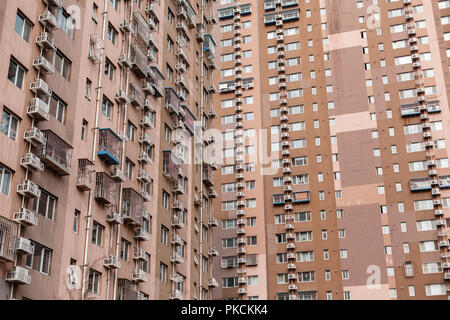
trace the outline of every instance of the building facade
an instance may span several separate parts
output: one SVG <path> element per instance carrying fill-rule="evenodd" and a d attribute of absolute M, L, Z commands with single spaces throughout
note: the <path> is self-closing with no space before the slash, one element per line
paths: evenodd
<path fill-rule="evenodd" d="M 210 1 L 84 0 L 19 0 L 0 2 L 0 25 L 2 102 L 0 176 L 0 299 L 210 299 L 216 283 L 211 276 L 213 258 L 217 253 L 212 246 L 212 231 L 217 222 L 212 213 L 212 201 L 217 195 L 213 188 L 212 167 L 199 161 L 194 165 L 194 147 L 200 155 L 208 141 L 194 137 L 194 129 L 202 132 L 211 126 L 212 113 L 214 39 L 211 33 L 215 20 Z"/>
<path fill-rule="evenodd" d="M 213 99 L 219 117 L 213 121 L 213 128 L 220 128 L 222 143 L 216 148 L 224 163 L 214 176 L 220 199 L 214 205 L 219 224 L 213 239 L 221 257 L 213 262 L 213 273 L 221 287 L 213 293 L 215 299 L 447 299 L 450 289 L 450 270 L 448 230 L 450 219 L 449 167 L 448 163 L 449 115 L 447 86 L 450 82 L 449 66 L 450 48 L 450 2 L 425 0 L 338 1 L 326 0 L 287 0 L 241 1 L 223 0 L 217 4 L 219 27 L 217 64 L 220 58 L 220 71 L 214 77 L 219 93 Z"/>

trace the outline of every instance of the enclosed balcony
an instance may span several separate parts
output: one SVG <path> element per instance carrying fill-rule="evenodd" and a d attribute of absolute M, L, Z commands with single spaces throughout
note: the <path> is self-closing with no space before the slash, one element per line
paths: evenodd
<path fill-rule="evenodd" d="M 166 87 L 165 90 L 165 106 L 166 108 L 170 113 L 174 113 L 178 115 L 180 110 L 180 100 L 178 95 L 174 88 L 170 87 Z"/>
<path fill-rule="evenodd" d="M 147 77 L 149 72 L 148 59 L 140 47 L 137 43 L 133 43 L 131 47 L 130 55 L 130 59 L 132 63 L 132 68 L 136 75 L 140 78 L 145 78 Z"/>
<path fill-rule="evenodd" d="M 202 179 L 206 186 L 210 187 L 214 185 L 214 174 L 213 170 L 209 164 L 203 163 L 203 175 Z"/>
<path fill-rule="evenodd" d="M 273 201 L 273 205 L 283 205 L 285 202 L 284 198 L 284 194 L 274 194 L 272 195 Z"/>
<path fill-rule="evenodd" d="M 438 100 L 434 101 L 429 101 L 427 104 L 427 109 L 429 113 L 436 113 L 441 112 L 441 110 L 440 101 Z"/>
<path fill-rule="evenodd" d="M 243 15 L 247 15 L 251 14 L 251 4 L 250 3 L 246 4 L 240 5 L 239 10 L 240 8 L 240 13 L 241 17 Z"/>
<path fill-rule="evenodd" d="M 112 129 L 108 128 L 99 129 L 99 145 L 97 154 L 106 164 L 111 165 L 116 165 L 120 164 L 120 153 L 121 139 Z"/>
<path fill-rule="evenodd" d="M 442 188 L 450 188 L 450 176 L 448 175 L 444 176 L 439 176 L 439 187 Z"/>
<path fill-rule="evenodd" d="M 413 191 L 420 191 L 431 190 L 431 180 L 430 182 L 429 178 L 420 178 L 418 179 L 410 179 L 410 190 Z"/>
<path fill-rule="evenodd" d="M 72 158 L 72 154 L 73 148 L 53 132 L 50 130 L 44 130 L 43 133 L 46 139 L 46 143 L 39 148 L 39 156 L 47 168 L 49 168 L 57 173 L 62 176 L 70 174 Z"/>
<path fill-rule="evenodd" d="M 116 187 L 117 185 L 113 178 L 110 177 L 107 173 L 103 172 L 96 172 L 96 180 L 95 199 L 100 203 L 106 206 L 114 205 L 116 202 Z"/>
<path fill-rule="evenodd" d="M 299 10 L 297 9 L 293 9 L 291 10 L 287 10 L 282 12 L 282 20 L 285 22 L 299 20 Z"/>
<path fill-rule="evenodd" d="M 185 114 L 184 118 L 184 122 L 186 127 L 186 129 L 188 129 L 193 136 L 194 134 L 195 123 L 197 120 L 187 106 L 183 106 L 182 108 L 183 108 Z"/>
<path fill-rule="evenodd" d="M 151 66 L 150 69 L 152 72 L 152 83 L 154 90 L 154 95 L 157 97 L 162 97 L 164 92 L 162 86 L 163 81 L 165 78 L 159 69 L 155 66 Z"/>
<path fill-rule="evenodd" d="M 282 7 L 285 8 L 295 6 L 299 5 L 298 4 L 298 0 L 282 0 L 281 3 L 282 3 Z"/>
<path fill-rule="evenodd" d="M 117 299 L 120 300 L 138 300 L 138 293 L 133 282 L 127 279 L 123 278 L 119 278 L 118 281 Z"/>
<path fill-rule="evenodd" d="M 134 106 L 138 108 L 142 108 L 144 104 L 145 99 L 145 95 L 144 94 L 139 88 L 137 85 L 129 84 L 129 97 L 130 103 Z"/>
<path fill-rule="evenodd" d="M 293 202 L 296 203 L 310 202 L 310 192 L 308 191 L 302 191 L 300 192 L 295 192 L 291 195 L 293 195 Z"/>
<path fill-rule="evenodd" d="M 93 187 L 94 175 L 95 171 L 94 167 L 94 163 L 88 159 L 82 158 L 84 159 L 79 159 L 78 164 L 77 184 L 77 188 L 83 191 L 91 190 Z"/>
<path fill-rule="evenodd" d="M 416 103 L 412 104 L 409 104 L 401 105 L 401 113 L 402 117 L 416 116 L 421 114 L 420 113 L 419 105 Z"/>
<path fill-rule="evenodd" d="M 128 223 L 134 226 L 141 226 L 143 221 L 144 203 L 143 197 L 136 191 L 132 188 L 124 188 L 123 191 L 122 214 L 123 214 L 124 222 Z"/>
<path fill-rule="evenodd" d="M 133 33 L 137 42 L 143 48 L 148 47 L 150 42 L 151 34 L 150 35 L 151 32 L 149 24 L 143 16 L 138 12 L 134 12 L 133 15 Z"/>
<path fill-rule="evenodd" d="M 174 156 L 173 156 L 171 151 L 165 150 L 163 152 L 163 173 L 165 177 L 171 180 L 176 181 L 178 178 L 179 165 L 174 161 L 176 161 Z"/>
<path fill-rule="evenodd" d="M 264 24 L 267 25 L 275 24 L 276 22 L 276 14 L 274 13 L 270 13 L 268 14 L 264 14 Z"/>
<path fill-rule="evenodd" d="M 0 215 L 0 231 L 1 239 L 0 237 L 1 242 L 0 249 L 0 261 L 9 262 L 14 260 L 15 249 L 15 244 L 17 239 L 18 229 L 19 225 L 12 221 L 7 219 Z"/>
<path fill-rule="evenodd" d="M 234 17 L 234 8 L 232 7 L 226 7 L 228 8 L 224 8 L 218 9 L 218 16 L 219 20 L 229 19 Z"/>
<path fill-rule="evenodd" d="M 217 45 L 215 41 L 211 35 L 209 34 L 205 34 L 204 39 L 204 51 L 207 56 L 207 57 L 211 59 L 215 57 L 215 48 Z"/>

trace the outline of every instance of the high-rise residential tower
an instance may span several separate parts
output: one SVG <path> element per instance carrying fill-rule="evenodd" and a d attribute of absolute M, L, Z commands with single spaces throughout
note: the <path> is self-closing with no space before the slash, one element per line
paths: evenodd
<path fill-rule="evenodd" d="M 219 93 L 213 98 L 218 116 L 212 125 L 221 130 L 223 143 L 217 147 L 224 158 L 224 163 L 214 176 L 220 199 L 214 205 L 219 224 L 213 239 L 221 257 L 213 262 L 213 273 L 221 287 L 213 292 L 216 299 L 447 299 L 450 291 L 450 256 L 448 234 L 450 223 L 450 171 L 448 162 L 450 113 L 447 87 L 450 83 L 449 63 L 450 51 L 450 1 L 414 0 L 288 0 L 242 1 L 222 0 L 217 4 L 220 35 L 217 39 L 217 60 L 221 70 L 214 77 Z"/>
<path fill-rule="evenodd" d="M 209 128 L 214 114 L 211 103 L 214 44 L 212 30 L 215 20 L 210 1 L 182 0 L 17 0 L 0 2 L 0 75 L 1 98 L 0 157 L 0 299 L 210 299 L 216 282 L 211 276 L 212 259 L 217 253 L 212 246 L 212 229 L 217 223 L 213 216 L 212 201 L 217 194 L 212 188 L 214 183 L 211 165 L 192 161 L 194 145 L 202 152 L 204 140 L 194 140 L 194 128 L 201 131 Z"/>

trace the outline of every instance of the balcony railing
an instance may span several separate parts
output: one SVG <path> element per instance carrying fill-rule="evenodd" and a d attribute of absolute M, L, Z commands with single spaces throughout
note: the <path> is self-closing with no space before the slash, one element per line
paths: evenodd
<path fill-rule="evenodd" d="M 81 191 L 91 190 L 93 186 L 94 175 L 95 171 L 94 167 L 94 163 L 88 159 L 79 159 L 78 171 L 77 178 L 77 186 Z"/>
<path fill-rule="evenodd" d="M 18 229 L 18 225 L 14 222 L 9 220 L 2 216 L 0 216 L 0 233 L 1 237 L 0 254 L 0 261 L 14 261 L 14 255 L 15 251 L 14 249 L 17 237 Z"/>
<path fill-rule="evenodd" d="M 215 41 L 210 34 L 205 34 L 204 39 L 204 51 L 206 55 L 210 58 L 214 58 L 215 56 L 215 48 L 217 45 Z"/>
<path fill-rule="evenodd" d="M 310 192 L 308 191 L 302 191 L 300 192 L 295 192 L 291 195 L 293 195 L 293 202 L 295 203 L 310 202 Z"/>
<path fill-rule="evenodd" d="M 129 84 L 129 96 L 130 102 L 133 106 L 137 107 L 141 107 L 144 105 L 145 97 L 144 93 L 139 88 L 137 85 Z"/>
<path fill-rule="evenodd" d="M 212 169 L 210 165 L 204 163 L 203 166 L 203 182 L 209 187 L 214 185 L 214 174 Z"/>
<path fill-rule="evenodd" d="M 180 100 L 178 95 L 176 91 L 171 87 L 166 87 L 165 90 L 165 105 L 167 110 L 171 113 L 179 114 L 180 108 Z"/>
<path fill-rule="evenodd" d="M 430 182 L 429 178 L 423 178 L 421 179 L 411 179 L 410 182 L 410 190 L 413 191 L 417 191 L 430 190 L 431 188 L 431 180 Z"/>
<path fill-rule="evenodd" d="M 133 43 L 131 47 L 131 52 L 130 59 L 132 63 L 132 66 L 133 70 L 139 78 L 144 78 L 148 76 L 149 72 L 148 59 L 140 47 L 137 43 Z"/>
<path fill-rule="evenodd" d="M 120 151 L 121 139 L 112 129 L 108 128 L 99 129 L 99 145 L 97 155 L 104 161 L 109 165 L 115 165 L 120 164 Z"/>
<path fill-rule="evenodd" d="M 39 150 L 39 156 L 46 167 L 50 168 L 57 173 L 62 176 L 70 174 L 72 158 L 72 154 L 73 148 L 62 139 L 50 130 L 44 130 L 43 133 L 46 138 L 46 144 L 42 145 Z"/>
<path fill-rule="evenodd" d="M 148 47 L 149 45 L 151 36 L 150 32 L 150 27 L 145 18 L 138 12 L 134 12 L 133 15 L 133 24 L 134 36 L 136 37 L 136 41 L 142 46 L 140 47 Z"/>
<path fill-rule="evenodd" d="M 103 172 L 97 172 L 96 175 L 96 182 L 95 199 L 102 204 L 107 206 L 115 204 L 116 200 L 116 183 L 113 178 L 108 175 L 107 173 Z"/>
<path fill-rule="evenodd" d="M 140 193 L 131 188 L 123 188 L 123 194 L 122 211 L 124 219 L 124 222 L 128 223 L 135 226 L 141 226 L 143 222 L 144 201 Z"/>
<path fill-rule="evenodd" d="M 174 181 L 178 179 L 178 177 L 179 165 L 175 163 L 174 156 L 173 156 L 171 151 L 169 151 L 165 150 L 164 152 L 163 150 L 163 174 L 168 178 L 174 180 Z"/>

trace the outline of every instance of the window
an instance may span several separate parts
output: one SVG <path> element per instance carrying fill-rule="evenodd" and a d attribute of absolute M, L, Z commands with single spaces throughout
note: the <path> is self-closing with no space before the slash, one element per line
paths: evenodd
<path fill-rule="evenodd" d="M 78 234 L 79 230 L 80 212 L 79 210 L 75 210 L 74 214 L 73 223 L 73 232 L 76 234 Z"/>
<path fill-rule="evenodd" d="M 130 141 L 133 142 L 135 141 L 136 132 L 137 130 L 136 126 L 135 126 L 130 122 L 128 122 L 127 131 L 127 136 Z"/>
<path fill-rule="evenodd" d="M 64 124 L 65 122 L 65 118 L 67 106 L 68 105 L 55 95 L 53 94 L 50 100 L 49 113 L 50 114 L 54 117 L 60 122 Z"/>
<path fill-rule="evenodd" d="M 2 111 L 2 115 L 0 127 L 0 131 L 11 139 L 14 140 L 16 139 L 17 132 L 20 120 L 14 115 L 5 108 Z"/>
<path fill-rule="evenodd" d="M 103 99 L 102 108 L 101 112 L 104 116 L 110 120 L 111 120 L 111 117 L 113 105 L 112 102 L 110 102 L 104 95 Z"/>
<path fill-rule="evenodd" d="M 112 7 L 117 11 L 119 8 L 120 0 L 109 0 L 111 4 Z"/>
<path fill-rule="evenodd" d="M 99 287 L 101 274 L 93 269 L 90 269 L 89 271 L 88 286 L 88 292 L 92 294 L 98 295 L 99 293 Z"/>
<path fill-rule="evenodd" d="M 20 89 L 24 88 L 23 87 L 23 84 L 26 72 L 26 69 L 19 64 L 15 59 L 11 58 L 9 66 L 8 75 L 8 79 L 15 85 Z"/>
<path fill-rule="evenodd" d="M 32 24 L 22 13 L 18 12 L 17 11 L 15 25 L 15 30 L 17 34 L 21 37 L 27 42 L 29 42 L 32 28 Z"/>
<path fill-rule="evenodd" d="M 444 295 L 446 295 L 446 288 L 444 284 L 428 284 L 430 285 L 425 285 L 425 289 L 426 293 L 427 296 Z"/>
<path fill-rule="evenodd" d="M 25 263 L 26 267 L 27 267 L 47 275 L 51 274 L 50 273 L 51 259 L 52 254 L 52 250 L 37 243 L 31 240 L 31 244 L 34 249 L 34 253 L 26 257 L 26 261 Z"/>
<path fill-rule="evenodd" d="M 122 238 L 121 240 L 120 247 L 120 258 L 123 260 L 128 261 L 129 256 L 130 242 Z"/>
<path fill-rule="evenodd" d="M 110 41 L 115 45 L 116 43 L 116 39 L 118 35 L 118 33 L 112 25 L 110 22 L 108 25 L 108 29 L 107 36 Z"/>
<path fill-rule="evenodd" d="M 40 198 L 38 198 L 34 199 L 33 207 L 33 211 L 34 211 L 43 216 L 51 220 L 53 220 L 55 212 L 56 204 L 56 197 L 55 197 L 49 193 L 42 189 L 40 189 L 41 193 L 41 194 Z"/>
<path fill-rule="evenodd" d="M 167 279 L 167 273 L 168 267 L 164 263 L 160 263 L 160 280 L 162 283 L 166 283 Z"/>
<path fill-rule="evenodd" d="M 94 2 L 93 7 L 92 14 L 92 18 L 95 23 L 98 23 L 98 7 Z"/>
<path fill-rule="evenodd" d="M 74 39 L 74 32 L 76 23 L 75 19 L 68 14 L 64 9 L 62 9 L 58 12 L 60 12 L 59 21 L 60 19 L 60 30 L 61 30 L 67 34 L 70 39 Z"/>
<path fill-rule="evenodd" d="M 170 208 L 169 207 L 169 202 L 170 196 L 164 189 L 162 192 L 162 207 L 166 209 Z"/>
<path fill-rule="evenodd" d="M 92 233 L 91 242 L 96 245 L 100 247 L 102 246 L 103 235 L 104 227 L 96 222 L 94 221 L 92 229 Z"/>
<path fill-rule="evenodd" d="M 106 76 L 112 81 L 114 80 L 114 74 L 115 68 L 113 64 L 107 59 L 105 61 L 105 71 L 104 71 Z"/>
<path fill-rule="evenodd" d="M 55 67 L 55 73 L 57 73 L 64 77 L 67 80 L 69 80 L 71 67 L 71 63 L 69 59 L 63 55 L 60 51 L 55 51 L 57 52 L 54 52 L 53 60 L 53 64 Z"/>

